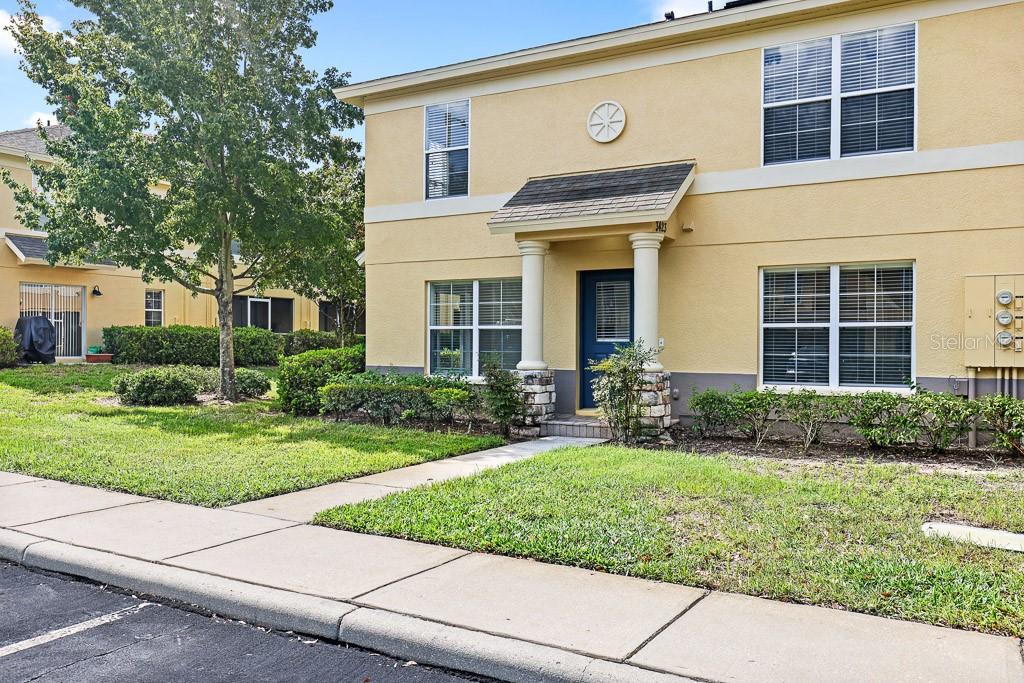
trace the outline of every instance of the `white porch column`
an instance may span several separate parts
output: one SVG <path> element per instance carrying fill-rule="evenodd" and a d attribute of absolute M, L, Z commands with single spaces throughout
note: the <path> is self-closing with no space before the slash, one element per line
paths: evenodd
<path fill-rule="evenodd" d="M 532 240 L 517 242 L 522 259 L 522 359 L 517 365 L 517 369 L 523 371 L 536 371 L 547 370 L 548 366 L 544 359 L 543 349 L 544 261 L 549 248 L 549 242 Z"/>
<path fill-rule="evenodd" d="M 658 312 L 659 298 L 659 249 L 666 234 L 655 232 L 629 234 L 634 254 L 634 339 L 642 340 L 644 345 L 659 352 Z M 646 369 L 650 372 L 660 372 L 665 368 L 656 360 Z"/>

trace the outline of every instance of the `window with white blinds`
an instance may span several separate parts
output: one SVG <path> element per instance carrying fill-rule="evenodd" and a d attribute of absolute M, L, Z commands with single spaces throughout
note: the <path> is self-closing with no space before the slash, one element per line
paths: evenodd
<path fill-rule="evenodd" d="M 907 24 L 766 48 L 763 53 L 763 164 L 770 164 L 914 149 L 915 88 L 916 84 L 916 25 Z"/>
<path fill-rule="evenodd" d="M 429 373 L 434 374 L 447 374 L 474 377 L 482 376 L 484 368 L 492 363 L 506 369 L 514 369 L 521 359 L 522 291 L 520 278 L 440 282 L 430 282 L 428 319 Z"/>
<path fill-rule="evenodd" d="M 433 199 L 468 195 L 469 161 L 469 120 L 470 110 L 469 99 L 453 102 L 427 106 L 425 110 L 425 194 L 427 199 Z"/>
<path fill-rule="evenodd" d="M 803 267 L 762 270 L 761 321 L 761 375 L 763 383 L 769 385 L 813 385 L 827 387 L 904 387 L 913 377 L 914 264 L 897 264 Z"/>
<path fill-rule="evenodd" d="M 596 283 L 596 342 L 617 342 L 627 343 L 631 341 L 631 307 L 632 283 L 629 279 L 621 281 L 604 281 Z"/>

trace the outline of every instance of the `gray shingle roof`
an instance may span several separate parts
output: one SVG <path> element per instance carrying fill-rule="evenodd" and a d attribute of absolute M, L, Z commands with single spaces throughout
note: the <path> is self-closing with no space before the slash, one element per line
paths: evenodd
<path fill-rule="evenodd" d="M 604 171 L 591 173 L 530 179 L 488 222 L 493 225 L 564 218 L 573 219 L 590 216 L 644 212 L 664 212 L 669 209 L 673 199 L 696 165 L 693 161 Z"/>
<path fill-rule="evenodd" d="M 0 146 L 12 148 L 22 151 L 37 154 L 46 154 L 45 145 L 36 127 L 5 131 L 0 131 Z M 71 134 L 71 129 L 64 125 L 53 125 L 44 127 L 50 138 L 61 139 Z"/>
<path fill-rule="evenodd" d="M 8 233 L 4 236 L 28 259 L 37 259 L 46 260 L 48 257 L 48 246 L 45 238 L 27 235 Z M 101 259 L 87 261 L 97 265 L 115 265 L 112 261 Z"/>

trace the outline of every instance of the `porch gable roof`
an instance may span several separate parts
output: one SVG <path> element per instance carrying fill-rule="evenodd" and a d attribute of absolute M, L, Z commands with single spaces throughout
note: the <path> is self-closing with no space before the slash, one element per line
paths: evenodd
<path fill-rule="evenodd" d="M 49 265 L 48 259 L 49 253 L 46 238 L 29 235 L 12 233 L 7 233 L 2 236 L 7 245 L 22 264 L 43 265 Z M 114 262 L 104 259 L 90 259 L 80 265 L 59 263 L 57 266 L 86 268 L 109 267 L 115 267 Z"/>
<path fill-rule="evenodd" d="M 501 233 L 535 229 L 551 229 L 659 221 L 667 221 L 692 182 L 696 161 L 688 160 L 648 166 L 612 169 L 576 174 L 532 178 L 487 222 L 493 232 Z"/>

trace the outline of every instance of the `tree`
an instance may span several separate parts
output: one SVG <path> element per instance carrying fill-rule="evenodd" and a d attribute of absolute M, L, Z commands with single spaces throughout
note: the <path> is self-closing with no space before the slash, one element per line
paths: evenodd
<path fill-rule="evenodd" d="M 316 44 L 310 17 L 331 8 L 330 0 L 74 0 L 95 18 L 74 22 L 68 32 L 48 33 L 30 0 L 23 0 L 10 28 L 18 44 L 24 73 L 44 88 L 58 119 L 74 133 L 60 140 L 44 138 L 53 165 L 34 165 L 41 193 L 5 180 L 15 191 L 19 219 L 28 227 L 39 227 L 45 213 L 51 261 L 72 262 L 89 253 L 141 271 L 144 280 L 176 281 L 195 293 L 216 297 L 220 330 L 220 393 L 230 401 L 236 398 L 233 349 L 232 296 L 280 285 L 291 271 L 303 268 L 303 255 L 338 242 L 338 226 L 332 206 L 332 168 L 351 163 L 356 145 L 333 134 L 359 122 L 360 111 L 333 98 L 332 89 L 344 84 L 348 75 L 331 69 L 320 75 L 304 67 L 299 51 Z"/>
<path fill-rule="evenodd" d="M 303 256 L 303 268 L 289 271 L 285 280 L 285 286 L 322 305 L 324 301 L 333 305 L 336 329 L 339 339 L 346 344 L 355 336 L 357 320 L 365 309 L 365 270 L 357 261 L 357 257 L 364 247 L 364 173 L 360 164 L 350 163 L 325 169 L 324 174 L 329 180 L 326 213 L 331 213 L 336 225 L 337 240 L 328 245 L 312 245 Z"/>

